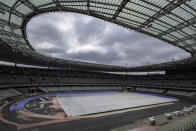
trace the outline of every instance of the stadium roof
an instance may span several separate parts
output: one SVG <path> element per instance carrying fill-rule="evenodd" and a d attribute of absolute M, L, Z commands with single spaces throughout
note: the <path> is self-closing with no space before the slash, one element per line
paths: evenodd
<path fill-rule="evenodd" d="M 0 0 L 0 26 L 1 24 L 0 33 L 0 60 L 16 62 L 23 64 L 49 66 L 68 67 L 92 69 L 113 71 L 134 70 L 134 68 L 129 68 L 118 66 L 89 63 L 53 58 L 40 54 L 33 49 L 28 40 L 26 34 L 26 25 L 31 19 L 33 17 L 44 13 L 58 11 L 74 12 L 89 15 L 124 27 L 130 29 L 143 33 L 161 40 L 178 47 L 190 53 L 193 57 L 187 60 L 179 61 L 172 63 L 158 64 L 151 66 L 152 67 L 147 66 L 141 67 L 150 69 L 154 66 L 154 69 L 171 67 L 172 65 L 195 62 L 196 40 L 196 0 Z"/>

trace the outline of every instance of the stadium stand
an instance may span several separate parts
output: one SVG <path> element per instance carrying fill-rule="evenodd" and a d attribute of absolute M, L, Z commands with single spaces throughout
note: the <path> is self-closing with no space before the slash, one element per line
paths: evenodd
<path fill-rule="evenodd" d="M 1 89 L 0 92 L 0 101 L 2 99 L 9 98 L 9 97 L 21 95 L 21 93 L 14 89 Z"/>
<path fill-rule="evenodd" d="M 171 95 L 177 95 L 188 96 L 195 97 L 194 93 L 188 93 L 191 91 L 195 91 L 196 87 L 195 79 L 196 80 L 195 75 L 191 73 L 187 75 L 179 74 L 175 75 L 171 74 L 161 75 L 129 75 L 125 76 L 120 74 L 114 74 L 97 72 L 85 71 L 62 70 L 58 69 L 36 68 L 19 67 L 7 66 L 4 65 L 0 70 L 0 87 L 3 88 L 10 87 L 8 88 L 17 87 L 15 89 L 22 93 L 27 93 L 29 89 L 25 87 L 34 87 L 39 89 L 40 91 L 45 92 L 71 91 L 90 90 L 119 90 L 126 89 L 126 87 L 130 86 L 138 91 L 152 92 L 157 93 L 161 93 Z"/>
<path fill-rule="evenodd" d="M 28 93 L 28 88 L 25 87 L 35 87 L 39 89 L 44 92 L 50 92 L 67 91 L 71 91 L 92 90 L 121 90 L 122 88 L 119 81 L 117 81 L 118 75 L 111 75 L 111 79 L 108 75 L 109 74 L 101 73 L 96 73 L 85 71 L 81 72 L 75 71 L 71 71 L 53 70 L 34 68 L 27 68 L 17 67 L 17 68 L 9 66 L 5 67 L 4 65 L 4 67 L 0 69 L 0 86 L 1 88 L 12 87 L 18 87 L 15 89 L 22 93 Z"/>

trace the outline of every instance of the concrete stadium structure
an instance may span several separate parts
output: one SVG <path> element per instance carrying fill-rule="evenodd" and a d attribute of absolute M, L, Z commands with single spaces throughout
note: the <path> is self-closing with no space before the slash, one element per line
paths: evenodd
<path fill-rule="evenodd" d="M 133 121 L 150 116 L 172 111 L 180 109 L 184 106 L 188 106 L 195 103 L 196 93 L 196 8 L 196 0 L 102 0 L 0 0 L 0 60 L 2 61 L 35 66 L 40 66 L 36 68 L 0 65 L 0 130 L 8 130 L 12 131 L 19 130 L 53 130 L 57 128 L 60 130 L 87 130 L 91 131 L 102 130 L 100 131 L 108 130 L 114 127 L 121 126 Z M 191 54 L 190 58 L 171 62 L 135 67 L 127 67 L 84 62 L 55 58 L 43 55 L 38 52 L 32 47 L 27 38 L 26 31 L 27 24 L 32 18 L 45 13 L 58 11 L 63 12 L 71 12 L 83 14 L 95 17 L 147 35 L 158 39 L 178 47 Z M 41 94 L 55 92 L 90 91 L 98 91 L 102 90 L 109 91 L 126 91 L 128 86 L 131 91 L 148 92 L 179 97 L 180 101 L 173 104 L 159 107 L 153 107 L 148 110 L 146 109 L 128 112 L 96 118 L 92 121 L 88 119 L 73 121 L 63 123 L 68 120 L 58 119 L 58 115 L 63 110 L 51 107 L 46 101 L 51 101 L 55 104 L 56 98 L 40 98 L 39 101 L 33 100 L 26 104 L 24 108 L 32 112 L 36 117 L 24 113 L 24 110 L 18 110 L 10 112 L 8 109 L 15 100 L 21 100 L 30 97 L 34 92 Z M 165 74 L 159 75 L 127 75 L 108 73 L 111 72 L 149 72 L 151 71 L 165 71 Z M 53 117 L 47 117 L 43 115 L 50 115 Z M 44 121 L 50 121 L 47 125 Z M 56 121 L 55 119 L 54 114 L 57 115 Z M 39 126 L 37 123 L 41 123 Z"/>

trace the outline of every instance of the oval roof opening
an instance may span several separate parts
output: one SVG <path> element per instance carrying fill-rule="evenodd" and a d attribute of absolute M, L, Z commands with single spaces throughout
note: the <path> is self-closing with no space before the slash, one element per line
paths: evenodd
<path fill-rule="evenodd" d="M 73 13 L 62 13 L 56 12 L 54 13 L 44 14 L 33 18 L 27 25 L 27 35 L 28 39 L 33 47 L 39 52 L 43 54 L 58 58 L 66 59 L 70 59 L 89 62 L 93 62 L 101 64 L 108 64 L 126 66 L 139 66 L 143 65 L 154 64 L 171 61 L 178 60 L 190 57 L 190 54 L 177 47 L 171 45 L 154 38 L 148 36 L 116 25 L 96 18 L 79 14 Z"/>

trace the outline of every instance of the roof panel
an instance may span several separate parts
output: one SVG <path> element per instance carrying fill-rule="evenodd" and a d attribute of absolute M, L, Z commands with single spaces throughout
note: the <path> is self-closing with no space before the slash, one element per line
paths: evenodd
<path fill-rule="evenodd" d="M 9 6 L 10 7 L 11 7 L 15 4 L 17 0 L 1 0 L 1 2 L 2 2 Z"/>
<path fill-rule="evenodd" d="M 45 4 L 52 3 L 54 1 L 50 0 L 30 0 L 31 4 L 32 3 L 36 6 L 41 6 Z"/>
<path fill-rule="evenodd" d="M 126 5 L 126 8 L 133 10 L 136 12 L 140 12 L 142 14 L 148 14 L 150 16 L 154 15 L 156 12 L 143 7 L 130 2 Z"/>
<path fill-rule="evenodd" d="M 186 27 L 182 29 L 183 31 L 191 35 L 196 33 L 196 30 L 190 29 L 190 27 Z"/>
<path fill-rule="evenodd" d="M 18 6 L 17 6 L 16 10 L 26 15 L 32 12 L 33 10 L 26 6 L 27 5 L 21 4 Z"/>
<path fill-rule="evenodd" d="M 11 16 L 10 22 L 20 25 L 21 25 L 21 24 L 23 20 L 23 19 L 13 14 Z"/>
<path fill-rule="evenodd" d="M 5 12 L 5 14 L 0 13 L 0 18 L 7 21 L 9 20 L 9 12 Z"/>
<path fill-rule="evenodd" d="M 56 5 L 54 4 L 46 4 L 48 5 L 43 5 L 40 7 L 38 8 L 42 9 L 46 8 L 53 7 Z"/>
<path fill-rule="evenodd" d="M 182 18 L 185 20 L 186 20 L 190 19 L 194 16 L 192 15 L 181 8 L 177 8 L 175 9 L 171 12 Z M 177 18 L 176 17 L 176 19 L 177 19 Z"/>
<path fill-rule="evenodd" d="M 196 1 L 195 0 L 191 0 L 187 2 L 186 3 L 186 4 L 193 8 L 195 11 L 196 9 Z"/>
<path fill-rule="evenodd" d="M 180 23 L 175 20 L 167 16 L 164 16 L 160 18 L 160 20 L 166 23 L 168 23 L 169 26 L 175 26 L 179 24 Z M 173 17 L 172 15 L 171 17 Z"/>

